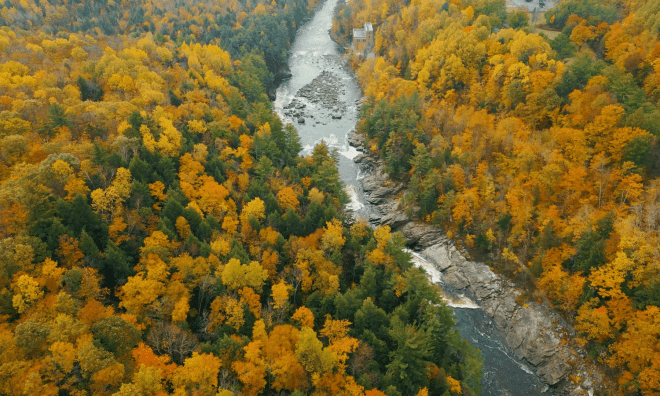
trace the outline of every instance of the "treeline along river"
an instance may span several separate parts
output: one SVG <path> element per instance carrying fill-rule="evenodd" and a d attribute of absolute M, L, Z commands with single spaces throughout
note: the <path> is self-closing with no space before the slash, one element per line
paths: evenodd
<path fill-rule="evenodd" d="M 365 176 L 353 160 L 360 152 L 348 144 L 348 135 L 355 128 L 359 115 L 359 107 L 362 97 L 360 88 L 353 74 L 339 53 L 337 45 L 328 34 L 332 24 L 333 12 L 339 0 L 327 0 L 316 12 L 314 16 L 300 29 L 292 47 L 288 65 L 292 76 L 278 87 L 274 108 L 283 120 L 296 125 L 303 147 L 302 155 L 310 154 L 314 146 L 323 140 L 331 149 L 336 148 L 339 154 L 339 172 L 351 201 L 349 207 L 356 215 L 368 218 L 377 208 L 368 204 L 360 180 Z M 483 359 L 482 395 L 534 395 L 551 394 L 530 365 L 515 358 L 513 353 L 506 345 L 503 337 L 495 327 L 490 317 L 474 302 L 466 297 L 457 302 L 450 302 L 460 334 L 481 351 Z M 442 284 L 440 272 L 429 261 L 411 251 L 415 264 L 426 269 L 431 281 Z"/>

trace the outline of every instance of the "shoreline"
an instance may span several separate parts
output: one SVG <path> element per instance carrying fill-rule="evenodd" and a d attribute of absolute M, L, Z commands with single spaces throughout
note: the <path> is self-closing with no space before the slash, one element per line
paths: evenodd
<path fill-rule="evenodd" d="M 534 368 L 534 372 L 550 389 L 553 395 L 593 395 L 605 394 L 612 389 L 603 386 L 606 376 L 577 344 L 574 331 L 560 316 L 543 305 L 532 303 L 521 305 L 516 298 L 523 293 L 516 285 L 491 270 L 486 264 L 470 261 L 468 252 L 458 250 L 443 230 L 410 217 L 399 209 L 398 197 L 405 189 L 405 185 L 391 181 L 384 169 L 384 162 L 365 147 L 364 137 L 353 130 L 348 135 L 349 144 L 362 153 L 353 159 L 367 175 L 361 181 L 367 202 L 383 214 L 371 214 L 368 220 L 371 224 L 390 225 L 392 232 L 400 231 L 406 237 L 408 246 L 434 266 L 441 274 L 443 291 L 451 297 L 466 296 L 476 302 L 492 320 L 516 358 Z"/>

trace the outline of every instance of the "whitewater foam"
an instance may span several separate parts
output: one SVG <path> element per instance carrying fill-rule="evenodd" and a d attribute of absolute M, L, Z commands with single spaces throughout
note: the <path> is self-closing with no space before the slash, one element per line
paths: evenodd
<path fill-rule="evenodd" d="M 355 148 L 355 147 L 348 145 L 349 146 L 344 146 L 343 150 L 339 152 L 340 154 L 350 160 L 352 160 L 358 155 L 362 153 Z"/>
<path fill-rule="evenodd" d="M 357 211 L 363 208 L 364 204 L 359 201 L 359 197 L 355 189 L 355 185 L 348 185 L 344 188 L 347 194 L 351 201 L 350 203 L 345 206 L 349 209 L 353 211 Z"/>
<path fill-rule="evenodd" d="M 432 283 L 437 284 L 442 284 L 442 274 L 435 266 L 424 258 L 424 257 L 417 253 L 408 249 L 403 249 L 407 252 L 411 254 L 413 263 L 417 267 L 424 269 Z M 481 307 L 470 299 L 462 294 L 453 297 L 442 293 L 442 297 L 448 306 L 453 308 L 468 309 L 478 309 Z"/>
<path fill-rule="evenodd" d="M 356 181 L 359 181 L 365 178 L 365 176 L 362 172 L 360 167 L 357 167 L 357 170 Z"/>
<path fill-rule="evenodd" d="M 322 139 L 318 140 L 318 144 L 319 142 L 320 144 L 321 140 L 325 141 L 326 145 L 328 145 L 330 147 L 335 147 L 339 148 L 338 144 L 339 140 L 335 134 L 329 134 L 328 136 Z"/>
<path fill-rule="evenodd" d="M 304 146 L 301 151 L 301 155 L 305 156 L 306 155 L 310 155 L 313 151 L 314 146 L 308 144 Z"/>
<path fill-rule="evenodd" d="M 459 296 L 453 297 L 449 297 L 443 294 L 443 298 L 449 307 L 455 308 L 468 309 L 478 309 L 481 307 L 470 299 L 461 294 L 457 295 Z"/>

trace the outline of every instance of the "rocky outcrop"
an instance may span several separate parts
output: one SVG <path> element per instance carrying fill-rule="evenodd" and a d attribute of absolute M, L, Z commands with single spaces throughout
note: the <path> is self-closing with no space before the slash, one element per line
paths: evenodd
<path fill-rule="evenodd" d="M 417 250 L 442 273 L 443 288 L 445 293 L 469 296 L 476 301 L 492 320 L 517 358 L 526 362 L 535 368 L 536 374 L 554 389 L 554 394 L 561 395 L 593 394 L 591 387 L 600 381 L 592 380 L 584 369 L 583 353 L 574 346 L 561 340 L 563 335 L 572 334 L 572 330 L 565 325 L 559 316 L 545 307 L 532 303 L 522 305 L 516 300 L 521 292 L 510 282 L 493 272 L 487 265 L 466 259 L 466 252 L 459 252 L 441 229 L 428 224 L 413 220 L 405 213 L 398 209 L 398 198 L 405 185 L 392 182 L 384 171 L 383 162 L 367 151 L 354 159 L 368 176 L 362 180 L 362 186 L 368 201 L 374 205 L 377 213 L 371 214 L 369 219 L 372 223 L 390 226 L 393 231 L 400 231 L 407 239 L 407 244 Z M 364 139 L 354 132 L 349 135 L 348 142 L 364 150 Z M 581 384 L 587 389 L 577 386 L 568 380 L 569 376 L 579 376 L 587 379 Z"/>
<path fill-rule="evenodd" d="M 407 238 L 409 247 L 422 248 L 431 246 L 435 244 L 444 237 L 444 233 L 436 227 L 425 223 L 414 221 L 410 221 L 397 228 L 391 228 L 395 231 L 400 231 Z"/>
<path fill-rule="evenodd" d="M 533 304 L 522 306 L 515 300 L 520 292 L 507 281 L 491 271 L 487 265 L 466 260 L 446 238 L 441 238 L 431 246 L 423 250 L 420 254 L 443 271 L 443 282 L 450 290 L 471 295 L 476 299 L 487 314 L 492 317 L 498 329 L 504 334 L 506 342 L 518 358 L 527 362 L 536 368 L 536 372 L 548 385 L 556 385 L 570 373 L 579 357 L 576 352 L 572 351 L 562 343 L 557 327 L 561 327 L 561 319 L 543 307 Z"/>
<path fill-rule="evenodd" d="M 364 144 L 365 140 L 365 136 L 361 134 L 356 133 L 355 130 L 348 134 L 347 139 L 349 144 L 354 147 L 358 147 L 361 148 Z M 359 163 L 359 161 L 356 156 L 354 160 L 354 162 Z M 366 154 L 362 154 L 360 155 L 365 155 L 369 156 Z"/>
<path fill-rule="evenodd" d="M 367 195 L 366 197 L 368 202 L 373 205 L 378 205 L 384 203 L 387 199 L 391 198 L 403 190 L 405 186 L 402 184 L 391 182 L 388 178 L 387 174 L 377 167 L 372 167 L 373 169 L 370 174 L 362 180 L 362 188 Z M 363 155 L 359 155 L 353 160 L 359 163 L 366 163 L 372 159 Z"/>
<path fill-rule="evenodd" d="M 397 229 L 409 222 L 409 217 L 404 213 L 397 211 L 393 211 L 379 218 L 379 222 L 381 225 L 385 225 L 389 226 L 393 229 Z"/>

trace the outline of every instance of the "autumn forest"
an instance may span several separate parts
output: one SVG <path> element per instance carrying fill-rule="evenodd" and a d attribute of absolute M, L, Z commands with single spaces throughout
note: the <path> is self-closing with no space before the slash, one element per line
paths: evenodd
<path fill-rule="evenodd" d="M 367 19 L 375 25 L 375 58 L 352 60 L 367 99 L 359 129 L 367 136 L 369 149 L 384 159 L 391 177 L 409 181 L 401 203 L 408 213 L 447 230 L 449 236 L 501 273 L 528 287 L 527 301 L 548 303 L 574 326 L 580 343 L 594 360 L 608 369 L 619 392 L 632 395 L 660 395 L 660 234 L 660 158 L 657 151 L 660 132 L 660 2 L 649 0 L 565 0 L 538 16 L 542 26 L 533 25 L 525 12 L 508 10 L 504 0 L 413 0 L 409 2 L 376 0 L 348 2 L 339 8 L 332 34 L 344 41 L 351 30 Z"/>
<path fill-rule="evenodd" d="M 446 396 L 479 394 L 482 362 L 479 351 L 458 335 L 452 313 L 422 269 L 413 266 L 402 234 L 352 219 L 337 168 L 338 154 L 322 142 L 304 157 L 297 130 L 274 114 L 272 100 L 297 30 L 318 6 L 318 0 L 7 0 L 0 5 L 0 395 L 287 395 Z M 331 34 L 338 43 L 349 44 L 352 29 L 372 21 L 375 35 L 374 58 L 347 55 L 365 95 L 358 131 L 367 137 L 367 149 L 382 157 L 391 178 L 408 182 L 399 204 L 412 216 L 442 228 L 454 242 L 527 290 L 527 300 L 550 305 L 573 326 L 590 357 L 611 372 L 619 393 L 629 395 L 660 395 L 660 154 L 660 3 L 653 0 L 564 0 L 541 16 L 544 30 L 532 26 L 527 13 L 506 8 L 504 0 L 353 0 L 339 3 Z"/>
<path fill-rule="evenodd" d="M 5 2 L 0 10 L 0 389 L 2 395 L 339 395 L 434 395 L 479 394 L 480 354 L 452 329 L 455 320 L 422 270 L 413 267 L 401 236 L 383 227 L 374 229 L 364 222 L 347 223 L 344 206 L 348 200 L 338 175 L 336 154 L 323 143 L 303 158 L 297 131 L 272 112 L 271 98 L 297 28 L 318 5 L 312 1 L 120 1 L 23 0 Z"/>

